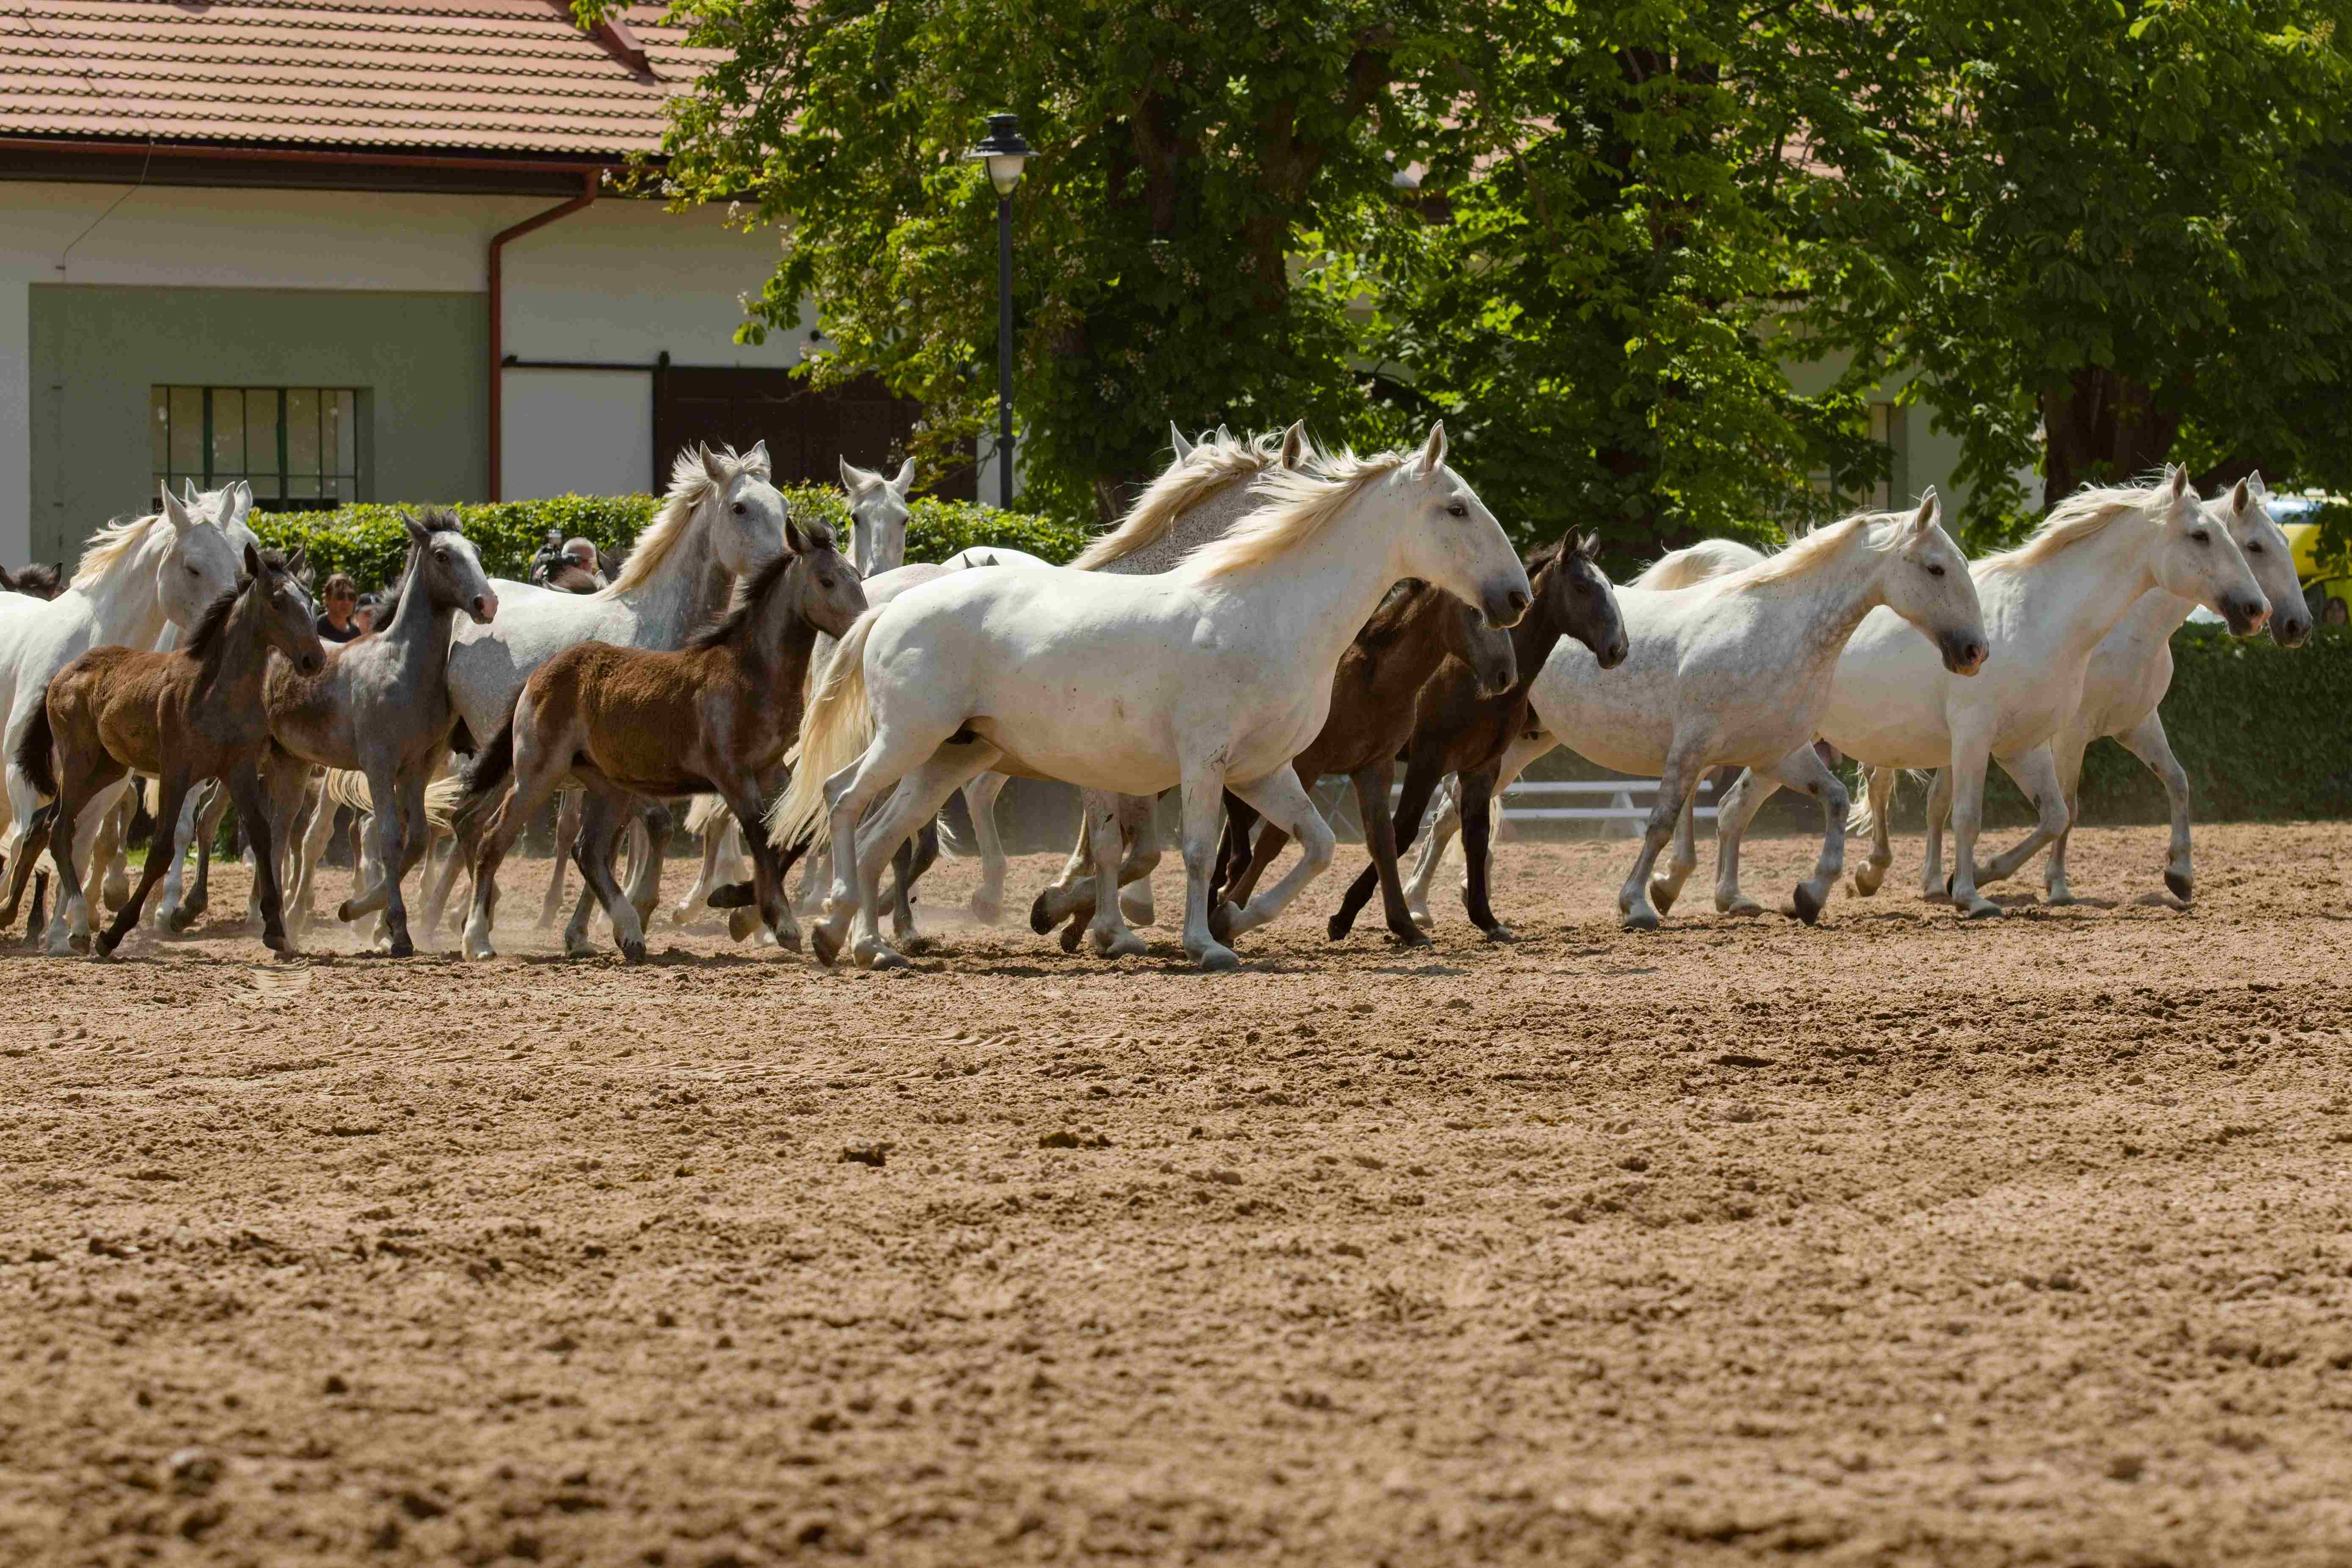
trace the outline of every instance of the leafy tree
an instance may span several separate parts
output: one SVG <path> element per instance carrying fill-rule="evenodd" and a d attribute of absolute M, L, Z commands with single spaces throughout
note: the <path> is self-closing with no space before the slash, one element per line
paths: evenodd
<path fill-rule="evenodd" d="M 661 179 L 676 198 L 735 200 L 746 223 L 785 225 L 782 264 L 754 307 L 748 336 L 794 324 L 812 298 L 829 349 L 809 372 L 818 382 L 873 372 L 929 411 L 922 440 L 960 441 L 990 423 L 995 380 L 996 226 L 992 189 L 963 155 L 990 110 L 1015 110 L 1038 153 L 1013 203 L 1020 339 L 1015 380 L 1030 503 L 1106 516 L 1163 458 L 1168 425 L 1268 426 L 1304 416 L 1328 438 L 1357 434 L 1366 405 L 1349 366 L 1362 332 L 1345 291 L 1309 258 L 1336 248 L 1351 257 L 1377 254 L 1411 215 L 1393 181 L 1396 157 L 1412 157 L 1433 118 L 1429 84 L 1465 13 L 1458 4 L 1212 0 L 1112 7 L 1069 0 L 681 0 L 695 40 L 733 51 L 679 107 Z"/>
<path fill-rule="evenodd" d="M 2041 465 L 2045 505 L 2086 481 L 2126 479 L 2179 453 L 2224 479 L 2262 462 L 2276 472 L 2319 458 L 2333 471 L 2347 419 L 2336 372 L 2352 330 L 2352 220 L 2344 175 L 2346 64 L 2336 0 L 1899 0 L 1873 12 L 1869 47 L 1847 50 L 1841 67 L 1866 113 L 1814 128 L 1813 154 L 1837 170 L 1812 193 L 1823 233 L 1847 239 L 1810 307 L 1817 326 L 1881 363 L 1916 363 L 1940 424 L 1962 436 L 1973 522 L 1986 538 L 2015 531 L 2026 499 L 2014 474 Z"/>

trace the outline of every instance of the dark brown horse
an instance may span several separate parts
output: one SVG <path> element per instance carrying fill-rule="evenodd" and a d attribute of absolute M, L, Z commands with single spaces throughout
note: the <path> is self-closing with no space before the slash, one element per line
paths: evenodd
<path fill-rule="evenodd" d="M 188 791 L 205 779 L 225 778 L 253 842 L 263 910 L 264 942 L 276 952 L 289 952 L 258 770 L 270 741 L 262 689 L 270 650 L 281 652 L 304 674 L 318 671 L 325 662 L 299 551 L 291 563 L 247 545 L 239 586 L 211 605 L 184 647 L 161 653 L 108 646 L 85 652 L 51 679 L 42 709 L 19 745 L 16 761 L 56 806 L 49 849 L 58 874 L 58 904 L 50 927 L 49 952 L 60 956 L 88 942 L 88 910 L 71 854 L 74 828 L 97 806 L 110 806 L 115 786 L 131 771 L 154 774 L 161 784 L 157 822 L 176 823 Z M 141 882 L 96 943 L 98 956 L 110 955 L 138 921 L 144 900 L 170 867 L 171 855 L 150 853 Z"/>
<path fill-rule="evenodd" d="M 1579 542 L 1567 538 L 1527 559 L 1534 604 L 1510 633 L 1518 669 L 1515 682 L 1496 695 L 1481 694 L 1474 672 L 1457 658 L 1448 658 L 1416 696 L 1404 784 L 1392 818 L 1393 854 L 1411 845 L 1429 800 L 1446 773 L 1460 779 L 1464 838 L 1481 857 L 1465 898 L 1468 915 L 1491 940 L 1512 940 L 1490 910 L 1483 859 L 1489 826 L 1487 807 L 1503 752 L 1531 721 L 1528 692 L 1561 636 L 1571 636 L 1592 650 L 1603 670 L 1620 664 L 1627 653 L 1626 636 L 1608 579 L 1593 562 L 1599 541 L 1589 533 Z M 1392 931 L 1411 921 L 1392 875 L 1382 878 L 1378 867 L 1367 867 L 1349 887 L 1327 929 L 1332 941 L 1344 939 L 1379 879 Z"/>
<path fill-rule="evenodd" d="M 63 585 L 62 563 L 51 564 L 35 563 L 13 572 L 0 566 L 0 591 L 12 592 L 45 601 L 56 599 Z"/>
<path fill-rule="evenodd" d="M 678 651 L 661 652 L 595 643 L 579 644 L 550 658 L 525 682 L 510 721 L 467 770 L 459 822 L 479 816 L 502 784 L 506 787 L 478 839 L 473 912 L 464 937 L 467 957 L 490 957 L 497 868 L 521 828 L 569 777 L 589 792 L 573 858 L 606 911 L 625 960 L 641 961 L 645 945 L 638 913 L 612 877 L 613 845 L 640 797 L 719 794 L 742 823 L 760 824 L 798 733 L 807 668 L 816 634 L 842 637 L 866 606 L 861 582 L 823 525 L 805 527 L 786 520 L 783 553 L 741 586 L 728 617 Z M 756 833 L 748 834 L 759 912 L 781 944 L 800 945 L 781 879 L 791 859 Z"/>
<path fill-rule="evenodd" d="M 1347 774 L 1353 787 L 1392 931 L 1403 946 L 1425 945 L 1429 941 L 1405 914 L 1388 807 L 1396 755 L 1412 735 L 1416 695 L 1449 658 L 1466 670 L 1481 694 L 1500 693 L 1514 685 L 1517 672 L 1511 636 L 1486 626 L 1477 610 L 1425 584 L 1410 580 L 1394 591 L 1360 631 L 1337 668 L 1329 713 L 1318 737 L 1292 765 L 1308 786 L 1326 774 Z M 1253 846 L 1249 830 L 1258 820 L 1255 811 L 1228 793 L 1228 826 L 1220 874 L 1231 879 L 1223 897 L 1243 905 L 1288 839 L 1288 835 L 1270 823 L 1260 826 Z"/>

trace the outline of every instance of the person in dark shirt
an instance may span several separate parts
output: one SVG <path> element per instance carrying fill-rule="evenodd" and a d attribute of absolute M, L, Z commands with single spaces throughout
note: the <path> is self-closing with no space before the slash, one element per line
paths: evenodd
<path fill-rule="evenodd" d="M 338 572 L 328 578 L 320 592 L 324 609 L 317 620 L 316 629 L 321 639 L 340 644 L 351 642 L 362 635 L 362 629 L 354 619 L 358 593 L 355 582 L 347 574 Z"/>

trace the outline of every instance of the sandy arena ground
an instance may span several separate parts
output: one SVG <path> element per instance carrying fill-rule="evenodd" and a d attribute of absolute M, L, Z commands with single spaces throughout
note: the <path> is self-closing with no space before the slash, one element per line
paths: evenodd
<path fill-rule="evenodd" d="M 1629 846 L 1507 844 L 1496 902 L 1526 940 L 1480 943 L 1447 894 L 1434 952 L 1322 940 L 1337 878 L 1245 948 L 1239 975 L 1188 973 L 1164 930 L 1150 958 L 1109 966 L 1028 934 L 951 923 L 972 868 L 944 866 L 925 907 L 946 941 L 910 974 L 841 973 L 663 923 L 646 967 L 552 960 L 550 936 L 518 926 L 497 963 L 368 959 L 331 928 L 310 963 L 272 963 L 241 921 L 133 943 L 115 964 L 2 955 L 0 1562 L 760 1563 L 852 1555 L 895 1565 L 1118 1558 L 1316 1563 L 2329 1563 L 2352 1562 L 2352 830 L 2323 826 L 2200 827 L 2194 912 L 2153 904 L 2162 829 L 2078 833 L 2075 883 L 2095 903 L 1969 926 L 1910 897 L 1916 841 L 1876 901 L 1835 900 L 1821 928 L 1719 921 L 1700 882 L 1660 934 L 1620 935 L 1612 910 Z M 1752 850 L 1750 889 L 1780 897 L 1813 845 L 1782 838 Z M 546 863 L 520 863 L 505 908 L 528 920 Z M 236 870 L 215 882 L 215 909 L 243 905 Z"/>

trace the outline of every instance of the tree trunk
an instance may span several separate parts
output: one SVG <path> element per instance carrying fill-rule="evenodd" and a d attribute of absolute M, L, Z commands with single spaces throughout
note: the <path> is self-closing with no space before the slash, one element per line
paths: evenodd
<path fill-rule="evenodd" d="M 2181 416 L 2161 392 L 2137 384 L 2109 368 L 2092 366 L 2076 370 L 2062 384 L 2045 388 L 2040 400 L 2045 436 L 2045 510 L 2086 483 L 2120 483 L 2158 468 L 2167 458 L 2179 430 Z"/>

